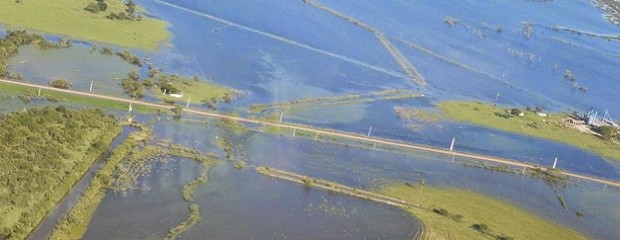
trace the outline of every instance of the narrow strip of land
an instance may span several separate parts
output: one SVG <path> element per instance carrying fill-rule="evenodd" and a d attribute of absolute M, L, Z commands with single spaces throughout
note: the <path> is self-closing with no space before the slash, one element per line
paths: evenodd
<path fill-rule="evenodd" d="M 376 144 L 382 144 L 387 146 L 398 147 L 447 155 L 468 158 L 483 161 L 509 165 L 514 167 L 518 167 L 532 169 L 537 169 L 541 167 L 529 163 L 525 163 L 514 160 L 464 152 L 452 151 L 433 147 L 401 142 L 395 140 L 374 138 L 359 134 L 343 132 L 337 132 L 331 129 L 322 129 L 311 127 L 294 125 L 289 123 L 278 123 L 255 119 L 227 115 L 224 113 L 218 113 L 188 108 L 184 108 L 183 112 L 203 116 L 215 118 L 231 120 L 240 122 L 292 129 L 298 131 L 305 131 L 328 136 L 354 140 Z M 132 99 L 128 99 L 92 93 L 82 92 L 74 90 L 57 89 L 52 87 L 22 82 L 18 82 L 0 79 L 2 83 L 17 85 L 77 95 L 112 101 L 138 105 L 168 110 L 174 107 L 169 105 L 159 104 Z M 605 179 L 594 176 L 585 175 L 559 170 L 559 173 L 579 179 L 591 181 L 609 185 L 611 186 L 620 187 L 620 182 Z"/>
<path fill-rule="evenodd" d="M 311 178 L 298 174 L 281 170 L 270 168 L 260 167 L 256 170 L 262 174 L 280 179 L 298 183 L 313 187 L 341 193 L 360 198 L 365 199 L 398 207 L 402 207 L 406 208 L 411 207 L 425 209 L 427 209 L 418 204 L 412 203 L 399 199 L 359 189 L 354 188 L 339 184 L 318 179 Z"/>
<path fill-rule="evenodd" d="M 340 193 L 359 198 L 406 209 L 416 208 L 426 211 L 431 211 L 433 210 L 420 204 L 419 204 L 392 197 L 386 195 L 354 188 L 333 182 L 320 179 L 310 178 L 310 177 L 290 172 L 266 167 L 259 167 L 255 170 L 264 175 L 291 182 L 302 184 L 308 187 L 312 187 Z M 420 225 L 422 229 L 415 234 L 413 239 L 423 239 L 422 237 L 426 232 L 424 224 L 416 218 L 416 220 Z"/>
<path fill-rule="evenodd" d="M 340 18 L 350 22 L 373 33 L 387 50 L 394 59 L 414 82 L 422 86 L 426 85 L 426 80 L 407 58 L 398 50 L 385 34 L 377 28 L 368 24 L 362 22 L 350 16 L 346 15 L 319 3 L 313 0 L 302 0 L 306 3 L 318 9 L 322 10 Z"/>

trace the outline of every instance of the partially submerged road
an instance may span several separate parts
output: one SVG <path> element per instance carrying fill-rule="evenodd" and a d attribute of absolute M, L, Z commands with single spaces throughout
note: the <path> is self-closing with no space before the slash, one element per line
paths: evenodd
<path fill-rule="evenodd" d="M 473 159 L 483 161 L 509 165 L 515 167 L 534 169 L 538 168 L 547 169 L 539 166 L 514 160 L 463 152 L 453 151 L 433 147 L 401 142 L 395 140 L 375 138 L 353 133 L 341 132 L 329 129 L 322 129 L 305 126 L 300 126 L 288 123 L 279 123 L 241 117 L 226 115 L 226 114 L 188 108 L 184 108 L 183 112 L 212 118 L 225 119 L 241 122 L 292 129 L 299 131 L 305 131 L 327 136 L 336 137 L 383 145 L 436 153 Z M 92 93 L 61 89 L 40 85 L 6 80 L 0 79 L 0 82 L 10 84 L 58 92 L 107 100 L 156 108 L 161 109 L 170 110 L 173 106 L 162 104 L 152 103 L 139 100 L 116 97 Z M 617 182 L 593 176 L 584 175 L 561 170 L 558 170 L 558 173 L 579 179 L 601 183 L 611 186 L 620 187 L 620 182 Z"/>

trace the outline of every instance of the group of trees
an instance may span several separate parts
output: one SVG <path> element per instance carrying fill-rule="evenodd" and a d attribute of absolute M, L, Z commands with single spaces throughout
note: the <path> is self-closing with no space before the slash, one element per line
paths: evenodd
<path fill-rule="evenodd" d="M 96 13 L 103 12 L 107 10 L 108 6 L 107 2 L 104 0 L 96 0 L 96 2 L 92 3 L 90 3 L 83 9 L 92 13 Z"/>
<path fill-rule="evenodd" d="M 65 48 L 72 46 L 70 40 L 62 40 L 58 42 L 54 42 L 46 40 L 42 35 L 36 34 L 31 34 L 23 30 L 8 30 L 5 38 L 0 40 L 0 77 L 4 78 L 9 77 L 9 72 L 7 71 L 8 59 L 18 53 L 18 47 L 26 45 L 33 45 L 40 49 Z"/>
<path fill-rule="evenodd" d="M 170 94 L 175 94 L 180 93 L 180 90 L 171 83 L 177 80 L 178 80 L 178 75 L 173 75 L 163 74 L 158 77 L 158 80 L 157 85 L 162 92 L 169 95 Z"/>
<path fill-rule="evenodd" d="M 71 87 L 71 83 L 69 81 L 62 79 L 58 79 L 51 81 L 49 84 L 50 86 L 61 89 L 69 89 Z"/>
<path fill-rule="evenodd" d="M 604 139 L 611 140 L 618 140 L 620 137 L 620 133 L 618 128 L 611 126 L 600 126 L 598 127 L 593 127 L 592 130 L 600 134 Z"/>
<path fill-rule="evenodd" d="M 141 59 L 137 56 L 126 50 L 123 50 L 116 53 L 116 55 L 120 57 L 124 60 L 132 64 L 137 66 L 142 67 L 142 63 Z"/>
<path fill-rule="evenodd" d="M 91 53 L 99 52 L 102 55 L 108 55 L 110 56 L 115 55 L 119 57 L 125 61 L 136 66 L 141 67 L 143 66 L 141 58 L 135 55 L 131 52 L 126 50 L 120 50 L 115 52 L 115 49 L 110 47 L 100 47 L 96 45 L 93 45 L 90 50 L 90 54 Z"/>
<path fill-rule="evenodd" d="M 137 6 L 133 0 L 128 0 L 126 4 L 125 3 L 126 8 L 125 11 L 122 11 L 117 13 L 113 12 L 109 14 L 106 18 L 114 20 L 125 20 L 136 21 L 140 21 L 142 20 L 142 16 L 136 14 L 136 8 Z"/>
<path fill-rule="evenodd" d="M 96 109 L 82 110 L 74 110 L 61 106 L 55 108 L 51 107 L 37 108 L 3 115 L 0 119 L 0 162 L 2 169 L 0 173 L 0 207 L 0 221 L 0 239 L 19 239 L 24 237 L 40 220 L 48 209 L 66 193 L 72 184 L 68 179 L 78 180 L 94 159 L 86 156 L 87 152 L 94 150 L 101 151 L 106 147 L 107 143 L 102 143 L 105 132 L 116 133 L 110 129 L 120 129 L 116 120 L 101 110 Z M 17 222 L 5 216 L 18 216 Z"/>
<path fill-rule="evenodd" d="M 162 92 L 166 94 L 171 94 L 180 93 L 180 90 L 174 86 L 173 82 L 179 80 L 179 76 L 174 74 L 169 74 L 163 73 L 159 70 L 149 65 L 149 74 L 147 78 L 141 79 L 137 72 L 130 72 L 124 80 L 123 78 L 122 85 L 125 93 L 132 97 L 138 98 L 142 98 L 144 95 L 146 90 L 150 89 L 155 86 Z"/>
<path fill-rule="evenodd" d="M 134 71 L 130 72 L 129 72 L 127 76 L 123 79 L 122 84 L 125 93 L 132 97 L 139 99 L 140 99 L 144 96 L 145 92 L 145 89 L 150 86 L 149 85 L 146 81 L 141 81 L 140 77 L 138 73 Z"/>

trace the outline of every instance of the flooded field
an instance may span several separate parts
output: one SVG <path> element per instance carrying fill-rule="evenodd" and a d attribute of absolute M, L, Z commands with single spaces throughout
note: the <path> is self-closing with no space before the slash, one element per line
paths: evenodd
<path fill-rule="evenodd" d="M 606 21 L 602 11 L 588 0 L 539 2 L 533 1 L 400 1 L 387 4 L 377 1 L 320 0 L 322 4 L 371 26 L 381 32 L 425 78 L 427 86 L 423 87 L 412 81 L 399 63 L 374 32 L 301 1 L 280 0 L 264 1 L 137 0 L 149 14 L 168 21 L 173 35 L 171 42 L 155 52 L 134 51 L 167 72 L 187 76 L 198 75 L 222 85 L 241 90 L 242 96 L 229 103 L 220 103 L 217 109 L 245 116 L 263 116 L 249 112 L 251 105 L 394 90 L 410 90 L 420 97 L 302 108 L 273 110 L 268 114 L 283 115 L 283 121 L 364 134 L 372 127 L 372 136 L 446 148 L 455 137 L 457 150 L 514 159 L 549 167 L 557 156 L 559 169 L 620 181 L 620 163 L 561 143 L 445 120 L 418 126 L 409 126 L 395 115 L 394 108 L 400 106 L 433 109 L 436 102 L 447 100 L 475 100 L 504 105 L 541 107 L 546 111 L 586 111 L 593 107 L 601 112 L 607 109 L 615 119 L 620 118 L 620 83 L 620 41 L 604 37 L 618 35 L 620 27 Z M 510 202 L 528 211 L 599 239 L 616 239 L 620 232 L 616 227 L 620 221 L 620 191 L 595 183 L 572 180 L 568 187 L 557 190 L 542 180 L 526 175 L 500 172 L 466 164 L 468 160 L 435 154 L 374 149 L 316 141 L 254 131 L 232 137 L 235 159 L 249 164 L 244 170 L 238 170 L 230 160 L 209 169 L 209 181 L 197 189 L 194 200 L 200 207 L 200 222 L 179 238 L 240 239 L 410 239 L 420 231 L 420 223 L 400 209 L 264 177 L 252 170 L 256 166 L 265 165 L 368 190 L 376 190 L 388 182 L 425 182 L 432 186 L 467 189 Z M 200 175 L 200 164 L 188 159 L 172 157 L 167 161 L 153 163 L 154 171 L 140 178 L 138 189 L 126 192 L 109 192 L 95 214 L 86 233 L 85 239 L 164 238 L 174 226 L 187 218 L 188 206 L 179 192 L 186 183 Z M 32 47 L 21 47 L 18 55 L 10 59 L 10 70 L 22 73 L 26 81 L 44 84 L 59 78 L 70 80 L 75 90 L 88 91 L 92 81 L 96 93 L 125 97 L 120 81 L 131 70 L 146 75 L 148 70 L 128 64 L 117 57 L 90 52 L 92 45 L 78 41 L 69 49 L 39 51 Z M 137 120 L 152 126 L 157 137 L 226 158 L 218 140 L 231 135 L 217 126 L 217 120 L 185 116 L 174 122 L 169 115 L 136 115 Z M 1 102 L 0 111 L 15 111 L 27 106 L 58 104 L 41 101 L 26 104 L 14 97 Z M 575 74 L 574 81 L 566 78 L 566 70 Z M 195 104 L 192 108 L 208 109 L 207 105 Z M 146 95 L 145 100 L 156 101 L 152 96 Z"/>
<path fill-rule="evenodd" d="M 539 179 L 520 174 L 519 168 L 513 174 L 481 168 L 470 160 L 435 154 L 379 149 L 375 150 L 346 145 L 327 143 L 251 131 L 233 140 L 238 144 L 236 157 L 246 162 L 249 167 L 245 170 L 237 170 L 230 163 L 214 167 L 209 173 L 209 182 L 197 191 L 196 197 L 202 208 L 203 219 L 196 228 L 187 232 L 188 236 L 192 234 L 213 234 L 217 236 L 227 234 L 210 224 L 226 228 L 226 224 L 220 225 L 221 215 L 209 216 L 209 209 L 215 209 L 222 214 L 234 212 L 226 217 L 224 222 L 244 220 L 255 216 L 258 206 L 273 201 L 283 201 L 277 205 L 292 206 L 299 211 L 299 202 L 314 206 L 321 203 L 323 194 L 334 195 L 320 190 L 304 190 L 303 186 L 279 181 L 261 176 L 252 170 L 252 166 L 268 166 L 368 190 L 378 190 L 385 184 L 396 181 L 413 183 L 424 181 L 430 186 L 462 188 L 495 197 L 507 201 L 547 219 L 555 221 L 597 238 L 609 239 L 620 234 L 613 226 L 620 218 L 613 210 L 620 199 L 620 191 L 614 188 L 583 181 L 572 180 L 567 188 L 560 188 L 558 193 L 554 193 L 554 187 Z M 144 209 L 171 204 L 170 208 L 177 207 L 182 213 L 169 214 L 183 220 L 186 210 L 178 191 L 185 182 L 199 174 L 199 170 L 190 162 L 183 164 L 173 161 L 166 165 L 156 167 L 169 170 L 151 174 L 143 179 L 145 189 L 154 189 L 155 183 L 170 185 L 170 189 L 158 199 L 151 199 L 157 190 L 146 190 L 125 194 L 114 193 L 109 195 L 101 206 L 109 204 L 109 209 L 100 211 L 102 226 L 92 225 L 88 230 L 103 234 L 116 221 L 107 221 L 109 212 L 121 201 L 129 201 L 136 205 L 147 204 Z M 205 151 L 217 148 L 213 142 L 224 133 L 212 123 L 206 124 L 190 119 L 175 122 L 161 119 L 153 126 L 159 136 Z M 236 212 L 238 205 L 222 210 L 213 201 L 225 205 L 232 201 L 245 207 Z M 274 223 L 263 227 L 265 232 L 277 232 L 282 226 Z M 250 196 L 264 190 L 270 200 Z M 127 231 L 137 231 L 141 234 L 153 231 L 136 229 L 129 223 Z M 411 220 L 395 217 L 391 221 L 410 224 Z M 328 200 L 333 201 L 358 202 L 355 198 L 340 196 L 347 200 Z M 328 231 L 342 237 L 340 230 L 332 229 L 322 233 L 329 235 Z M 347 226 L 359 228 L 365 224 L 357 222 Z M 175 173 L 175 168 L 184 169 L 184 174 Z M 146 211 L 150 214 L 163 214 L 156 211 Z M 582 213 L 584 217 L 575 217 L 576 212 Z M 288 195 L 298 193 L 306 197 Z M 161 229 L 154 232 L 167 233 Z M 133 211 L 128 208 L 119 211 Z M 228 180 L 218 180 L 218 176 Z M 344 209 L 352 208 L 345 204 Z M 119 218 L 125 218 L 122 213 Z M 134 210 L 140 212 L 147 210 Z"/>
<path fill-rule="evenodd" d="M 420 230 L 418 222 L 399 209 L 349 197 L 306 188 L 300 185 L 276 181 L 258 174 L 252 170 L 240 171 L 228 165 L 217 165 L 210 170 L 208 183 L 198 188 L 194 198 L 201 208 L 201 219 L 196 226 L 180 236 L 181 239 L 195 239 L 207 236 L 211 239 L 238 239 L 253 238 L 276 239 L 300 239 L 304 238 L 321 239 L 410 239 Z M 199 164 L 187 159 L 174 158 L 164 163 L 157 163 L 151 173 L 140 179 L 139 189 L 123 193 L 109 192 L 95 214 L 84 238 L 92 239 L 163 238 L 168 234 L 168 230 L 186 218 L 187 207 L 180 194 L 182 186 L 199 175 L 200 169 Z"/>

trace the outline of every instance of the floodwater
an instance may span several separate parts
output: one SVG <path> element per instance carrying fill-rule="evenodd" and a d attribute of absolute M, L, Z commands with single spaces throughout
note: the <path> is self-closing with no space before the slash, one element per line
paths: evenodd
<path fill-rule="evenodd" d="M 613 226 L 620 221 L 620 217 L 617 213 L 620 199 L 620 191 L 598 184 L 573 180 L 570 187 L 560 190 L 560 194 L 568 204 L 568 210 L 563 209 L 551 187 L 540 180 L 527 176 L 496 172 L 473 167 L 467 167 L 462 164 L 466 159 L 456 158 L 453 163 L 450 156 L 417 152 L 407 154 L 379 151 L 346 146 L 321 143 L 310 140 L 294 139 L 290 136 L 275 136 L 256 133 L 246 137 L 244 154 L 253 164 L 270 166 L 333 181 L 347 185 L 367 189 L 377 189 L 384 184 L 393 181 L 402 181 L 414 183 L 424 180 L 429 185 L 467 189 L 505 200 L 533 213 L 571 227 L 587 234 L 604 239 L 614 239 L 620 232 Z M 579 219 L 575 217 L 575 211 L 585 212 L 585 217 Z M 267 147 L 271 151 L 264 151 Z"/>
<path fill-rule="evenodd" d="M 266 103 L 306 98 L 362 93 L 391 89 L 409 89 L 426 94 L 423 98 L 374 102 L 369 104 L 330 107 L 286 113 L 285 119 L 289 121 L 355 132 L 364 133 L 373 125 L 373 135 L 436 146 L 447 146 L 453 137 L 457 137 L 457 147 L 470 152 L 508 157 L 547 166 L 557 156 L 563 169 L 610 178 L 620 178 L 618 163 L 566 145 L 468 125 L 443 122 L 440 127 L 430 126 L 418 131 L 410 131 L 393 113 L 392 108 L 400 105 L 430 107 L 435 102 L 448 99 L 472 99 L 492 101 L 500 94 L 497 103 L 524 106 L 540 106 L 553 111 L 577 110 L 583 112 L 594 106 L 600 112 L 609 109 L 613 117 L 620 112 L 616 99 L 620 91 L 620 76 L 620 42 L 554 31 L 550 28 L 557 25 L 589 32 L 614 35 L 620 28 L 605 21 L 600 10 L 587 1 L 537 3 L 529 1 L 485 1 L 397 2 L 387 5 L 369 1 L 319 1 L 327 6 L 375 26 L 385 33 L 427 79 L 428 87 L 421 89 L 407 78 L 399 66 L 372 33 L 300 1 L 235 1 L 223 3 L 198 1 L 145 0 L 139 2 L 153 15 L 170 22 L 173 35 L 171 47 L 163 48 L 156 52 L 136 52 L 153 60 L 154 65 L 170 72 L 185 75 L 202 75 L 211 80 L 243 91 L 244 95 L 231 104 L 221 104 L 218 109 L 247 115 L 247 108 L 253 103 Z M 95 81 L 94 92 L 121 95 L 120 79 L 129 71 L 138 69 L 123 62 L 117 57 L 89 53 L 89 44 L 78 43 L 72 49 L 37 52 L 27 46 L 13 60 L 12 69 L 24 73 L 28 80 L 44 84 L 55 78 L 66 78 L 72 80 L 76 89 L 88 90 L 91 81 Z M 562 77 L 565 69 L 576 73 L 578 84 L 588 87 L 588 93 L 578 91 Z M 532 23 L 533 30 L 531 38 L 524 37 L 524 22 Z M 450 27 L 443 22 L 446 17 L 458 19 L 458 24 Z M 517 149 L 496 142 L 519 142 Z M 496 27 L 501 25 L 503 32 L 497 32 Z M 207 108 L 199 105 L 191 105 L 196 108 Z M 514 9 L 506 15 L 505 9 Z"/>
<path fill-rule="evenodd" d="M 373 127 L 373 135 L 417 143 L 447 147 L 453 137 L 457 138 L 456 149 L 466 151 L 511 158 L 548 166 L 558 157 L 560 169 L 620 180 L 620 167 L 618 163 L 563 144 L 449 121 L 428 125 L 412 132 L 392 113 L 395 106 L 433 107 L 434 102 L 456 99 L 494 101 L 498 95 L 498 104 L 542 107 L 549 111 L 586 111 L 593 107 L 602 113 L 607 108 L 613 117 L 620 118 L 620 106 L 617 101 L 620 91 L 620 42 L 552 30 L 555 26 L 608 35 L 618 35 L 620 28 L 603 20 L 603 13 L 588 0 L 539 2 L 531 1 L 456 0 L 438 1 L 362 1 L 320 0 L 323 4 L 374 26 L 383 31 L 426 78 L 429 87 L 420 88 L 408 79 L 403 71 L 372 33 L 300 1 L 281 0 L 257 1 L 139 0 L 149 13 L 170 22 L 173 35 L 171 46 L 152 53 L 137 52 L 143 56 L 149 56 L 155 65 L 169 72 L 185 75 L 202 75 L 211 80 L 243 91 L 244 97 L 218 108 L 244 115 L 251 104 L 396 89 L 408 89 L 425 94 L 422 98 L 382 101 L 344 106 L 333 106 L 285 112 L 285 121 L 362 133 Z M 443 156 L 423 154 L 402 155 L 254 133 L 237 140 L 244 145 L 243 156 L 250 163 L 268 165 L 350 185 L 373 189 L 385 182 L 394 180 L 415 182 L 423 179 L 432 185 L 465 188 L 509 201 L 525 209 L 598 238 L 613 239 L 620 235 L 618 231 L 620 195 L 617 190 L 585 182 L 560 191 L 569 205 L 568 212 L 560 206 L 551 188 L 538 179 L 462 166 Z M 297 224 L 309 216 L 300 213 L 301 205 L 320 204 L 322 196 L 333 196 L 244 172 L 220 165 L 212 170 L 212 180 L 198 190 L 203 221 L 185 236 L 238 234 L 241 239 L 250 231 L 283 234 L 266 238 L 307 236 L 307 229 L 292 232 L 289 224 Z M 194 164 L 180 159 L 144 178 L 145 190 L 126 194 L 108 194 L 86 234 L 112 238 L 163 237 L 168 229 L 184 219 L 187 208 L 178 192 L 181 186 L 198 173 Z M 24 47 L 11 66 L 32 81 L 46 83 L 56 77 L 72 79 L 75 87 L 84 90 L 95 80 L 95 91 L 119 95 L 120 88 L 115 77 L 135 68 L 114 57 L 90 55 L 88 44 L 78 44 L 71 49 L 39 52 Z M 221 131 L 199 120 L 179 123 L 163 120 L 154 124 L 158 135 L 186 145 L 222 155 L 212 142 Z M 282 204 L 273 213 L 289 222 L 267 218 L 261 204 L 266 198 Z M 414 226 L 411 219 L 403 219 L 396 210 L 364 205 L 375 212 Z M 565 70 L 574 71 L 579 85 L 589 88 L 586 93 L 576 90 L 563 76 Z M 235 195 L 253 199 L 253 192 L 259 197 L 239 206 L 226 205 Z M 263 196 L 250 188 L 235 189 L 255 182 L 264 182 L 266 191 Z M 342 201 L 346 209 L 361 205 L 354 198 L 329 199 L 332 204 Z M 323 228 L 322 236 L 346 237 L 341 228 Z M 245 228 L 237 234 L 220 230 L 238 223 Z M 339 225 L 362 229 L 366 225 L 362 219 Z M 70 61 L 58 67 L 45 63 L 56 59 Z M 446 17 L 458 19 L 458 24 L 450 27 L 443 22 Z M 532 25 L 532 37 L 525 37 L 525 22 Z M 312 219 L 336 221 L 328 216 L 314 214 Z M 251 219 L 272 219 L 255 226 Z M 283 190 L 290 202 L 274 194 Z M 308 229 L 322 229 L 311 220 Z M 575 211 L 584 212 L 584 218 L 575 218 Z M 220 207 L 234 213 L 222 216 Z M 216 177 L 231 181 L 224 185 Z"/>
<path fill-rule="evenodd" d="M 200 221 L 186 233 L 180 235 L 180 239 L 378 239 L 410 239 L 421 229 L 416 221 L 399 209 L 339 194 L 331 194 L 320 190 L 308 189 L 301 185 L 276 180 L 259 174 L 250 169 L 242 171 L 225 164 L 220 164 L 212 167 L 208 174 L 209 178 L 208 182 L 197 189 L 194 197 L 195 201 L 200 207 Z M 201 165 L 193 160 L 172 157 L 167 161 L 155 163 L 153 171 L 139 180 L 139 189 L 123 193 L 109 192 L 97 210 L 85 235 L 85 239 L 161 239 L 168 235 L 168 230 L 187 218 L 187 203 L 181 198 L 181 187 L 200 175 Z"/>
<path fill-rule="evenodd" d="M 299 232 L 290 232 L 282 223 L 275 221 L 260 221 L 251 227 L 245 226 L 247 219 L 265 219 L 266 217 L 256 217 L 258 211 L 271 201 L 284 201 L 283 199 L 294 199 L 315 206 L 323 202 L 322 198 L 305 198 L 289 192 L 294 192 L 307 196 L 300 185 L 292 184 L 292 189 L 278 187 L 287 183 L 261 176 L 252 171 L 252 167 L 262 165 L 281 169 L 364 189 L 376 190 L 386 183 L 397 181 L 415 183 L 423 180 L 432 186 L 452 187 L 470 190 L 510 202 L 532 213 L 600 239 L 613 239 L 620 234 L 614 226 L 620 219 L 617 213 L 620 193 L 617 189 L 590 182 L 572 180 L 569 187 L 559 189 L 560 194 L 568 206 L 567 210 L 562 207 L 552 187 L 539 180 L 526 175 L 502 173 L 462 165 L 467 159 L 456 158 L 453 162 L 450 156 L 420 152 L 408 152 L 363 149 L 350 145 L 327 143 L 251 131 L 234 139 L 235 157 L 248 163 L 248 169 L 241 171 L 227 165 L 214 167 L 209 174 L 209 183 L 199 189 L 195 197 L 202 210 L 202 221 L 189 232 L 186 236 L 224 236 L 238 233 L 241 239 L 247 232 L 234 233 L 225 229 L 237 221 L 249 232 L 261 229 L 261 234 L 280 232 L 288 236 L 302 236 L 303 228 L 295 227 Z M 102 204 L 96 221 L 101 224 L 90 226 L 89 232 L 93 232 L 92 236 L 109 232 L 139 232 L 134 237 L 147 233 L 164 234 L 171 224 L 144 222 L 149 226 L 144 229 L 140 219 L 160 219 L 150 214 L 160 214 L 151 209 L 177 209 L 182 213 L 165 212 L 177 222 L 187 210 L 178 192 L 182 185 L 199 174 L 199 167 L 171 164 L 184 170 L 186 175 L 155 173 L 145 178 L 143 185 L 150 190 L 125 194 L 111 193 Z M 206 125 L 203 119 L 186 118 L 178 123 L 163 117 L 158 121 L 152 122 L 157 136 L 224 157 L 224 153 L 215 147 L 214 140 L 225 136 L 225 132 L 215 126 L 217 120 L 210 120 Z M 396 209 L 391 209 L 389 225 L 380 224 L 374 227 L 390 229 L 395 224 L 410 224 L 411 220 L 403 220 Z M 257 197 L 263 190 L 267 193 L 286 194 L 281 198 L 272 196 L 269 201 Z M 169 187 L 166 193 L 151 195 L 150 191 L 158 191 L 153 182 Z M 339 226 L 350 230 L 366 225 L 358 221 Z M 278 209 L 276 215 L 299 214 L 290 208 L 288 210 Z M 341 232 L 332 229 L 321 233 L 327 236 L 341 236 Z M 140 121 L 150 122 L 148 116 L 137 116 Z M 342 208 L 350 209 L 357 204 L 343 204 Z M 583 213 L 584 217 L 576 218 L 576 211 Z M 328 193 L 320 190 L 312 190 L 320 195 Z M 293 205 L 285 201 L 273 205 Z M 373 211 L 386 215 L 375 206 Z M 348 196 L 344 202 L 354 201 Z M 295 205 L 298 211 L 301 206 Z"/>
<path fill-rule="evenodd" d="M 123 78 L 131 71 L 138 71 L 139 68 L 123 61 L 122 59 L 116 56 L 103 55 L 96 52 L 90 52 L 90 46 L 82 43 L 77 43 L 69 49 L 52 49 L 41 51 L 31 46 L 23 47 L 19 49 L 19 54 L 11 60 L 10 71 L 23 73 L 24 78 L 28 81 L 46 85 L 51 81 L 57 79 L 64 79 L 72 83 L 72 89 L 84 91 L 89 91 L 91 82 L 93 82 L 93 92 L 98 93 L 117 96 L 124 96 L 123 89 L 120 85 Z"/>

